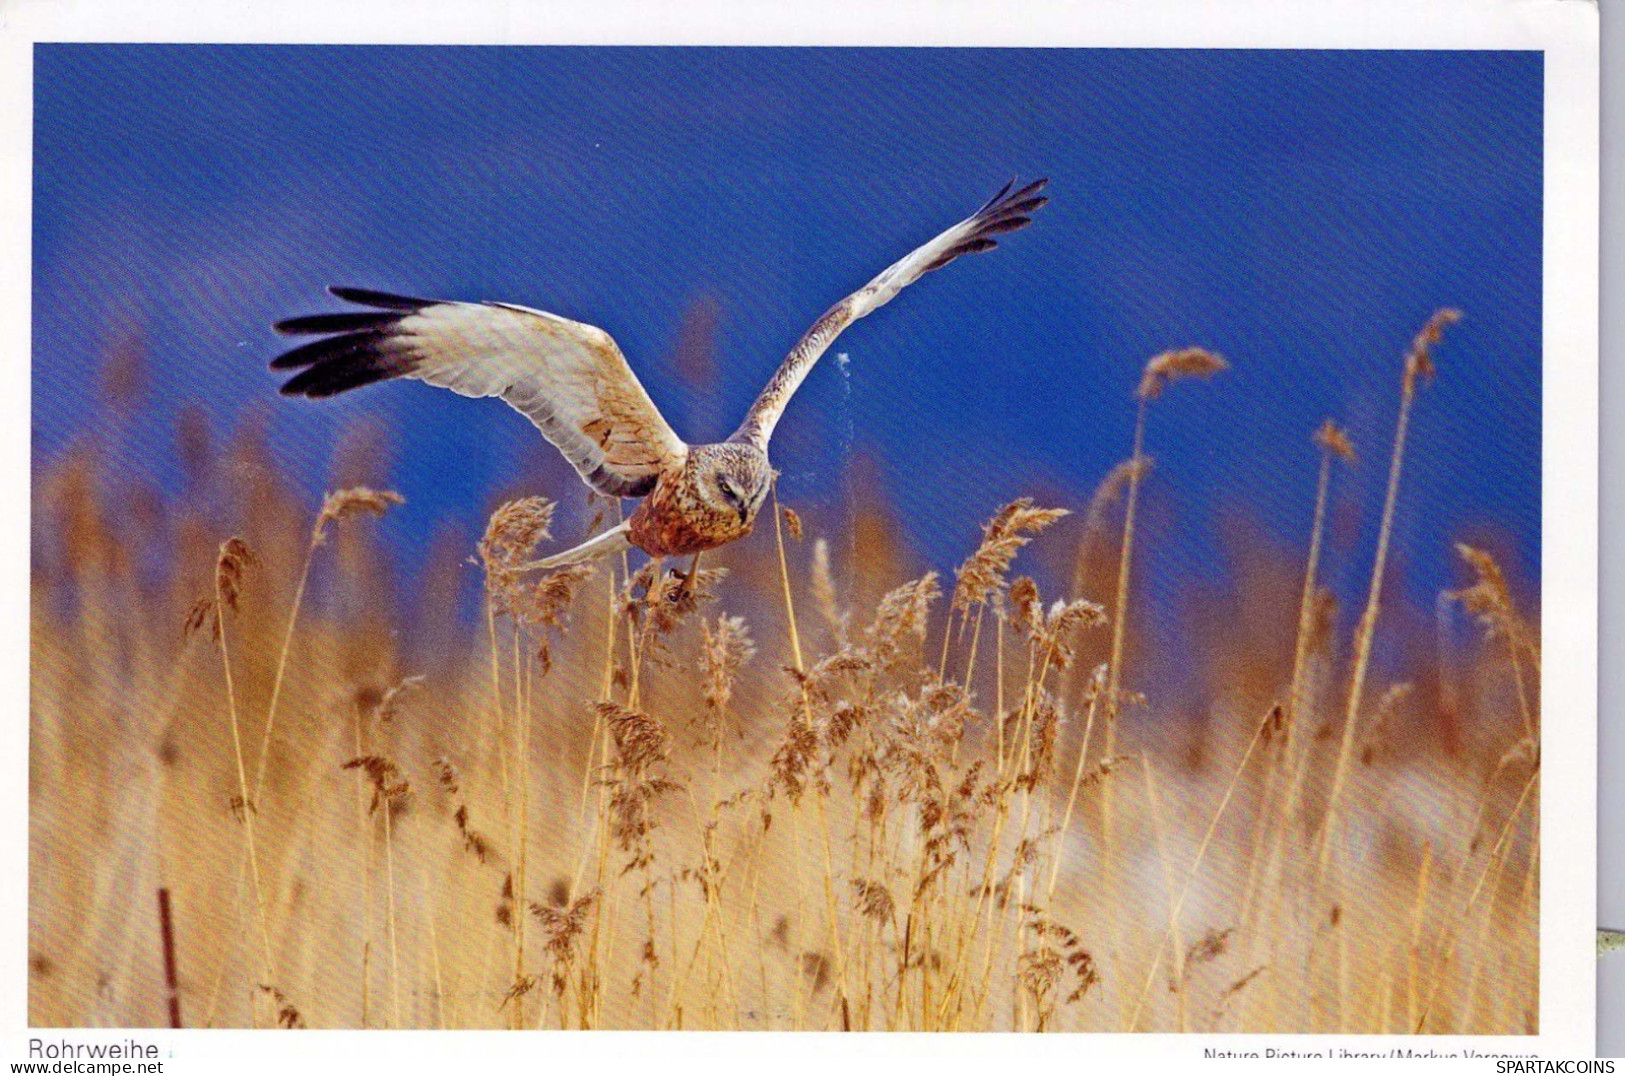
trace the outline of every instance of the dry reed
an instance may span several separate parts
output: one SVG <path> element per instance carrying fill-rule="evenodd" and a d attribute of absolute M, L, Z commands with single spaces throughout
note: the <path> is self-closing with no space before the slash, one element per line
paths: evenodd
<path fill-rule="evenodd" d="M 401 498 L 359 486 L 331 495 L 304 520 L 242 494 L 243 517 L 215 518 L 189 500 L 175 508 L 178 556 L 168 586 L 139 585 L 116 551 L 125 538 L 82 458 L 47 476 L 59 504 L 46 521 L 34 602 L 35 752 L 34 844 L 81 869 L 33 860 L 30 1023 L 165 1023 L 170 995 L 156 953 L 172 954 L 189 1018 L 208 1025 L 453 1027 L 1523 1032 L 1534 1026 L 1537 944 L 1538 624 L 1499 562 L 1475 546 L 1459 549 L 1471 580 L 1442 599 L 1483 628 L 1453 658 L 1474 736 L 1454 752 L 1404 732 L 1439 706 L 1422 670 L 1378 664 L 1371 650 L 1411 406 L 1447 315 L 1422 332 L 1408 359 L 1370 597 L 1345 661 L 1321 575 L 1331 470 L 1353 447 L 1329 422 L 1313 437 L 1321 455 L 1307 562 L 1279 653 L 1261 656 L 1277 705 L 1243 711 L 1219 640 L 1193 639 L 1184 662 L 1208 699 L 1200 758 L 1186 748 L 1160 683 L 1129 690 L 1130 610 L 1148 405 L 1177 380 L 1220 372 L 1224 361 L 1196 348 L 1157 356 L 1142 372 L 1133 453 L 1084 511 L 1078 569 L 1059 596 L 1030 544 L 1056 543 L 1066 510 L 1019 499 L 996 510 L 947 591 L 935 571 L 905 572 L 878 516 L 857 521 L 852 542 L 818 513 L 773 505 L 774 532 L 717 552 L 686 581 L 631 559 L 540 575 L 523 571 L 560 513 L 540 497 L 500 505 L 473 552 L 485 585 L 479 625 L 442 624 L 434 666 L 416 665 L 406 638 L 362 631 L 356 605 L 317 599 L 375 587 L 385 549 L 368 527 L 345 530 L 345 556 L 311 567 L 335 522 L 394 509 Z M 117 863 L 157 860 L 173 904 L 174 941 L 160 946 L 157 918 L 119 916 Z M 161 780 L 125 784 L 121 812 L 104 800 L 128 758 L 152 758 Z M 164 616 L 214 640 L 211 654 L 140 629 Z M 128 676 L 93 694 L 69 689 L 62 671 Z M 1122 511 L 1115 575 L 1093 570 Z M 1369 714 L 1360 697 L 1369 676 L 1386 690 Z M 1128 701 L 1144 702 L 1145 721 L 1119 722 Z M 210 597 L 189 606 L 208 561 Z M 1326 697 L 1334 679 L 1350 686 L 1342 707 Z M 212 544 L 240 525 L 248 540 Z M 404 636 L 430 629 L 407 614 Z"/>

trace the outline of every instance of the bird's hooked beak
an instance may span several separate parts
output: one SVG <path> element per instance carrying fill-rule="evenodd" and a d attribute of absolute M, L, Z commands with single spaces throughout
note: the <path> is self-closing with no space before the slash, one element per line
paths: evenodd
<path fill-rule="evenodd" d="M 740 504 L 741 522 L 748 524 L 760 511 L 768 497 L 771 488 L 764 485 L 750 501 Z"/>

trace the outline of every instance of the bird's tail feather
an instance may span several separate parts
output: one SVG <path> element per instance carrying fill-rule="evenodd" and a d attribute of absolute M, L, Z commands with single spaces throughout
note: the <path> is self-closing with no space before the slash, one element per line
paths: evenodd
<path fill-rule="evenodd" d="M 601 533 L 570 549 L 546 558 L 526 564 L 520 570 L 552 570 L 591 561 L 629 549 L 632 545 L 629 536 L 630 522 L 624 521 L 615 527 Z"/>

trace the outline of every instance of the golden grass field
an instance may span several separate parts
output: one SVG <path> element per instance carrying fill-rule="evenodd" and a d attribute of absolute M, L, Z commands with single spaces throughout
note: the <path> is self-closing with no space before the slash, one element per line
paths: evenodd
<path fill-rule="evenodd" d="M 397 593 L 373 516 L 403 508 L 353 479 L 367 461 L 340 463 L 341 490 L 315 506 L 291 495 L 252 424 L 215 450 L 195 415 L 181 426 L 182 490 L 162 495 L 103 437 L 35 471 L 30 788 L 30 1023 L 39 1026 L 166 1026 L 173 996 L 185 1026 L 1534 1033 L 1538 1017 L 1538 611 L 1519 603 L 1491 555 L 1462 546 L 1462 585 L 1420 615 L 1401 617 L 1387 552 L 1395 514 L 1437 510 L 1405 501 L 1402 471 L 1410 414 L 1423 404 L 1445 311 L 1399 362 L 1395 442 L 1353 450 L 1337 427 L 1305 418 L 1303 556 L 1244 549 L 1241 598 L 1177 644 L 1204 696 L 1198 714 L 1175 710 L 1136 674 L 1153 639 L 1137 576 L 1157 398 L 1178 379 L 1221 374 L 1222 361 L 1190 349 L 1148 363 L 1131 454 L 1083 504 L 996 504 L 956 573 L 922 573 L 899 549 L 885 505 L 872 498 L 828 521 L 773 504 L 750 539 L 707 555 L 692 586 L 633 560 L 540 579 L 512 570 L 550 542 L 553 504 L 529 497 L 499 507 L 477 549 L 443 541 L 410 594 Z M 1390 475 L 1370 593 L 1344 618 L 1318 580 L 1330 497 L 1347 466 L 1386 466 Z M 1377 636 L 1402 630 L 1411 660 L 1396 680 L 1371 658 Z M 484 579 L 484 614 L 473 628 L 457 612 L 458 583 L 471 572 Z M 1411 626 L 1438 616 L 1463 624 L 1447 648 Z M 1040 595 L 1031 575 L 1070 580 L 1066 593 Z"/>

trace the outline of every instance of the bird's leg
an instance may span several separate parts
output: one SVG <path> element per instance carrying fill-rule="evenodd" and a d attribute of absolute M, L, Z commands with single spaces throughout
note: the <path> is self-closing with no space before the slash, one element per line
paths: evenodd
<path fill-rule="evenodd" d="M 703 551 L 695 554 L 686 573 L 678 569 L 673 569 L 673 574 L 677 575 L 680 581 L 678 589 L 672 596 L 674 601 L 681 601 L 687 598 L 693 590 L 697 576 L 698 567 Z"/>

